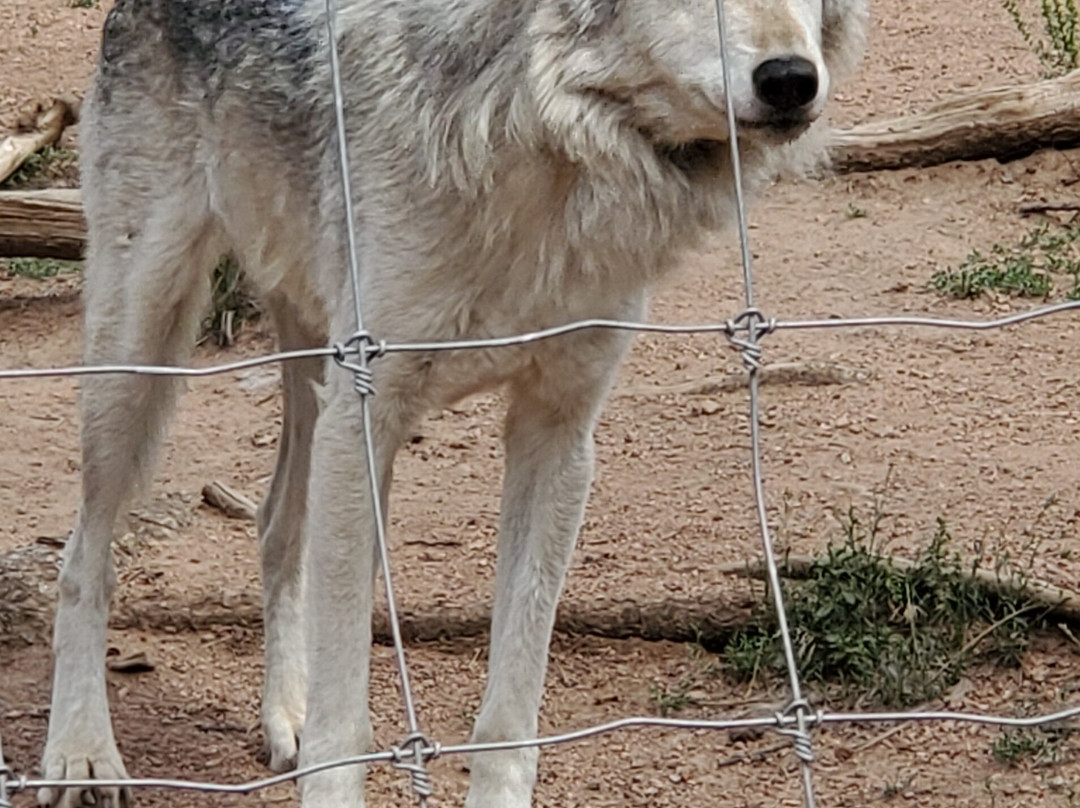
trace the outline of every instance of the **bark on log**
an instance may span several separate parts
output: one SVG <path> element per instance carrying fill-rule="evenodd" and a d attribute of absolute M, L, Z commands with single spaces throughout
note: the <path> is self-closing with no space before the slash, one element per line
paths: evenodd
<path fill-rule="evenodd" d="M 83 257 L 86 239 L 86 224 L 82 209 L 79 189 L 52 189 L 54 190 L 0 192 L 0 257 L 35 257 L 75 260 Z"/>
<path fill-rule="evenodd" d="M 67 126 L 76 122 L 77 116 L 77 108 L 67 101 L 57 98 L 50 107 L 39 114 L 33 124 L 32 131 L 10 136 L 0 143 L 0 183 L 4 182 L 31 156 L 46 146 L 59 140 Z"/>
<path fill-rule="evenodd" d="M 1014 159 L 1046 147 L 1067 148 L 1080 145 L 1080 69 L 1060 77 L 1026 85 L 1002 87 L 946 100 L 918 114 L 865 124 L 831 134 L 829 150 L 833 169 L 838 172 L 865 171 L 931 166 L 955 160 Z"/>
<path fill-rule="evenodd" d="M 712 601 L 673 599 L 650 601 L 608 598 L 591 600 L 566 600 L 560 604 L 555 630 L 561 633 L 624 639 L 634 637 L 656 640 L 720 642 L 748 620 L 752 604 L 748 598 L 736 604 L 730 598 Z M 0 556 L 0 648 L 48 642 L 54 613 L 60 554 L 56 548 L 33 545 Z M 122 591 L 114 603 L 109 626 L 117 629 L 198 630 L 231 625 L 257 628 L 262 622 L 261 593 L 245 592 L 187 595 L 182 592 L 125 597 Z M 490 607 L 487 601 L 464 604 L 433 603 L 414 610 L 405 607 L 400 614 L 402 633 L 407 642 L 483 637 L 489 631 Z M 385 612 L 377 608 L 374 620 L 374 641 L 389 645 L 391 636 Z"/>
<path fill-rule="evenodd" d="M 56 597 L 56 580 L 60 563 L 60 552 L 57 548 L 31 544 L 0 556 L 0 648 L 11 645 L 19 646 L 38 643 L 49 636 Z"/>
<path fill-rule="evenodd" d="M 555 626 L 556 633 L 621 639 L 636 638 L 682 642 L 701 641 L 709 645 L 720 644 L 737 628 L 748 622 L 753 604 L 748 598 L 736 603 L 731 600 L 671 599 L 645 601 L 638 599 L 601 598 L 590 600 L 565 600 L 560 603 Z M 262 622 L 261 602 L 255 593 L 202 595 L 196 599 L 142 598 L 117 604 L 110 624 L 114 629 L 198 630 L 227 625 L 258 627 Z M 414 609 L 399 606 L 399 617 L 403 639 L 408 642 L 477 638 L 487 635 L 490 623 L 490 607 L 487 601 L 462 604 L 437 603 Z M 374 642 L 390 645 L 392 639 L 385 612 L 376 606 L 373 629 Z"/>

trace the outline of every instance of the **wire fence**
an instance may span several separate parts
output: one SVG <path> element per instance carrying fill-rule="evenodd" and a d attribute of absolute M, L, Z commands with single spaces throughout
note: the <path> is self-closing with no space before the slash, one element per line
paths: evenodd
<path fill-rule="evenodd" d="M 759 372 L 762 366 L 762 338 L 781 331 L 897 327 L 985 331 L 1007 328 L 1080 309 L 1080 301 L 1059 303 L 996 319 L 963 320 L 908 316 L 789 320 L 767 318 L 755 305 L 753 276 L 731 92 L 725 91 L 732 131 L 730 139 L 746 305 L 737 315 L 723 322 L 687 325 L 587 319 L 533 332 L 486 339 L 425 342 L 386 342 L 364 330 L 360 293 L 359 266 L 352 215 L 343 99 L 336 43 L 334 0 L 326 0 L 341 179 L 346 207 L 349 268 L 357 331 L 346 340 L 324 348 L 273 353 L 240 361 L 197 367 L 114 365 L 0 369 L 0 381 L 112 374 L 199 377 L 232 373 L 267 364 L 325 357 L 353 375 L 355 389 L 360 396 L 376 535 L 407 733 L 402 743 L 380 751 L 321 763 L 270 777 L 234 784 L 159 778 L 68 780 L 34 778 L 8 767 L 0 744 L 0 808 L 10 808 L 14 794 L 39 789 L 91 788 L 168 789 L 224 794 L 247 794 L 340 767 L 386 763 L 407 773 L 421 808 L 433 791 L 427 763 L 438 757 L 553 746 L 581 742 L 611 733 L 651 729 L 725 731 L 743 729 L 769 730 L 789 737 L 799 761 L 805 805 L 815 808 L 813 730 L 831 724 L 949 722 L 1015 728 L 1044 726 L 1080 717 L 1080 704 L 1052 714 L 1023 718 L 960 712 L 831 712 L 816 708 L 803 697 L 768 520 L 761 463 Z M 428 738 L 422 731 L 409 680 L 409 670 L 397 613 L 384 518 L 380 510 L 368 401 L 375 392 L 371 363 L 393 353 L 490 350 L 531 344 L 588 329 L 610 329 L 679 335 L 712 334 L 724 337 L 738 351 L 749 375 L 749 421 L 751 441 L 751 479 L 770 592 L 774 599 L 789 681 L 789 698 L 785 707 L 771 716 L 726 720 L 629 717 L 553 735 L 513 741 L 443 745 Z M 719 40 L 725 90 L 729 85 L 723 0 L 716 0 Z"/>

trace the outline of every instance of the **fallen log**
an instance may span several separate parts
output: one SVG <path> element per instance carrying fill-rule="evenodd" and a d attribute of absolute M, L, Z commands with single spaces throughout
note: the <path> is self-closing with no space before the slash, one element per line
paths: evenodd
<path fill-rule="evenodd" d="M 1059 77 L 1025 85 L 1001 87 L 945 100 L 918 114 L 867 123 L 850 129 L 832 131 L 829 140 L 829 152 L 833 170 L 839 172 L 865 171 L 932 166 L 951 161 L 996 158 L 1004 160 L 1026 156 L 1041 148 L 1069 148 L 1080 144 L 1080 69 Z"/>
<path fill-rule="evenodd" d="M 560 604 L 555 631 L 573 635 L 590 635 L 620 639 L 635 637 L 653 640 L 720 642 L 749 619 L 753 602 L 746 596 L 721 600 L 600 598 L 584 600 L 567 599 Z M 111 628 L 177 631 L 204 630 L 220 626 L 260 627 L 262 623 L 261 593 L 254 591 L 206 593 L 133 593 L 129 597 L 121 590 L 113 605 L 110 622 Z M 48 642 L 57 597 L 55 584 L 61 552 L 54 546 L 31 545 L 0 556 L 0 648 Z M 399 607 L 402 635 L 407 642 L 483 637 L 488 633 L 491 609 L 486 601 L 461 604 L 437 602 L 413 608 Z M 393 641 L 384 609 L 377 607 L 373 625 L 374 640 L 383 645 Z"/>
<path fill-rule="evenodd" d="M 733 631 L 749 622 L 755 600 L 749 593 L 728 593 L 712 598 L 614 598 L 566 599 L 559 604 L 555 628 L 558 633 L 620 639 L 636 638 L 680 642 L 698 641 L 709 647 L 721 646 Z M 176 631 L 199 631 L 221 626 L 261 627 L 262 621 L 261 593 L 257 592 L 177 593 L 119 593 L 110 618 L 111 628 Z M 55 606 L 55 582 L 61 552 L 53 545 L 31 545 L 0 556 L 0 648 L 47 642 Z M 479 638 L 487 634 L 491 617 L 487 600 L 462 604 L 439 602 L 399 610 L 402 635 L 407 642 Z M 1028 578 L 1001 576 L 989 569 L 957 570 L 993 592 L 1022 587 L 1032 601 L 1044 607 L 1049 615 L 1080 624 L 1080 593 Z M 815 560 L 813 556 L 791 555 L 781 560 L 781 575 L 793 579 L 808 578 Z M 761 579 L 765 577 L 764 563 L 760 561 L 719 565 L 718 574 Z M 385 645 L 393 641 L 385 612 L 377 606 L 373 629 L 374 641 Z M 900 572 L 914 568 L 915 562 L 892 556 L 882 557 Z"/>
<path fill-rule="evenodd" d="M 75 260 L 83 257 L 86 239 L 86 224 L 83 214 L 79 189 L 47 189 L 49 190 L 0 192 L 0 257 L 31 257 Z"/>
<path fill-rule="evenodd" d="M 639 638 L 652 641 L 701 642 L 710 646 L 719 645 L 750 618 L 753 604 L 748 595 L 740 598 L 644 600 L 627 598 L 565 599 L 559 605 L 555 626 L 556 633 L 619 639 Z M 257 593 L 206 594 L 187 600 L 179 592 L 175 599 L 156 597 L 121 602 L 114 610 L 110 626 L 117 629 L 196 631 L 221 626 L 259 627 L 262 623 L 261 599 Z M 398 605 L 402 637 L 407 643 L 455 639 L 472 639 L 486 636 L 490 626 L 490 604 L 486 601 L 459 604 L 438 602 L 414 608 Z M 392 636 L 385 610 L 376 605 L 373 621 L 373 640 L 380 644 L 392 644 Z"/>
<path fill-rule="evenodd" d="M 78 107 L 75 102 L 57 98 L 51 106 L 38 114 L 27 132 L 13 135 L 6 138 L 0 143 L 0 184 L 13 174 L 34 154 L 46 146 L 58 141 L 67 126 L 77 122 Z"/>
<path fill-rule="evenodd" d="M 1080 145 L 1080 70 L 1056 78 L 1025 85 L 997 88 L 948 99 L 918 114 L 867 123 L 828 134 L 828 148 L 832 169 L 838 173 L 931 166 L 955 160 L 1013 159 L 1043 148 L 1067 148 Z M 80 258 L 84 252 L 86 233 L 77 190 L 47 190 L 32 192 L 0 192 L 0 257 Z"/>

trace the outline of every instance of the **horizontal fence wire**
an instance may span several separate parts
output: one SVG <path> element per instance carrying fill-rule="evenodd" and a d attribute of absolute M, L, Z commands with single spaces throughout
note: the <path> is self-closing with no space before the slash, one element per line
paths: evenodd
<path fill-rule="evenodd" d="M 750 309 L 725 322 L 681 325 L 598 319 L 586 319 L 531 332 L 492 338 L 430 341 L 360 341 L 354 336 L 345 342 L 328 347 L 271 353 L 243 360 L 203 366 L 182 366 L 122 363 L 44 367 L 0 368 L 0 380 L 15 380 L 119 374 L 196 378 L 233 373 L 278 363 L 315 358 L 339 359 L 358 356 L 363 350 L 371 358 L 398 353 L 486 350 L 523 346 L 590 329 L 600 329 L 676 335 L 720 334 L 732 339 L 747 331 L 746 319 Z M 1036 308 L 996 319 L 972 320 L 900 315 L 888 315 L 853 318 L 801 319 L 789 320 L 765 319 L 760 330 L 766 332 L 877 328 L 908 328 L 986 331 L 1017 325 L 1080 309 L 1080 301 L 1069 301 Z"/>
<path fill-rule="evenodd" d="M 37 779 L 15 775 L 0 765 L 0 777 L 5 776 L 9 793 L 46 788 L 108 788 L 163 789 L 245 795 L 333 769 L 369 764 L 391 764 L 413 754 L 413 750 L 395 747 L 388 750 L 350 757 L 308 766 L 270 777 L 233 784 L 164 778 L 150 778 L 63 780 Z M 780 713 L 767 717 L 724 720 L 629 717 L 587 727 L 578 730 L 526 740 L 482 743 L 469 743 L 443 746 L 435 744 L 421 750 L 425 759 L 528 748 L 539 748 L 576 743 L 628 730 L 653 729 L 692 731 L 726 731 L 743 729 L 784 730 L 794 726 L 797 720 L 793 715 Z M 932 722 L 945 722 L 1019 729 L 1050 725 L 1080 717 L 1080 705 L 1061 711 L 1036 717 L 1016 718 L 949 711 L 844 713 L 819 711 L 806 717 L 807 726 L 818 727 L 827 725 Z"/>

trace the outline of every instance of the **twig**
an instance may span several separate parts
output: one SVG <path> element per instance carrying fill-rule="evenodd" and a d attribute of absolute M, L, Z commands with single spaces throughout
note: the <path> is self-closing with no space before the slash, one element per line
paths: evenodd
<path fill-rule="evenodd" d="M 906 723 L 900 723 L 851 750 L 850 755 L 853 756 L 868 750 L 895 735 L 908 726 Z"/>
<path fill-rule="evenodd" d="M 1034 202 L 1029 203 L 1023 203 L 1018 206 L 1018 212 L 1023 215 L 1055 211 L 1080 211 L 1080 203 L 1064 202 L 1048 202 L 1044 203 Z"/>
<path fill-rule="evenodd" d="M 252 521 L 256 520 L 257 507 L 255 503 L 243 494 L 218 481 L 214 481 L 205 485 L 202 490 L 203 501 L 208 505 L 221 511 L 229 517 Z"/>
<path fill-rule="evenodd" d="M 785 750 L 791 747 L 790 742 L 785 741 L 763 749 L 730 757 L 718 762 L 716 767 L 723 768 L 745 762 L 759 762 L 765 759 L 769 756 Z"/>
<path fill-rule="evenodd" d="M 1080 649 L 1080 641 L 1067 624 L 1059 623 L 1057 625 L 1058 629 L 1064 633 L 1069 640 Z"/>

